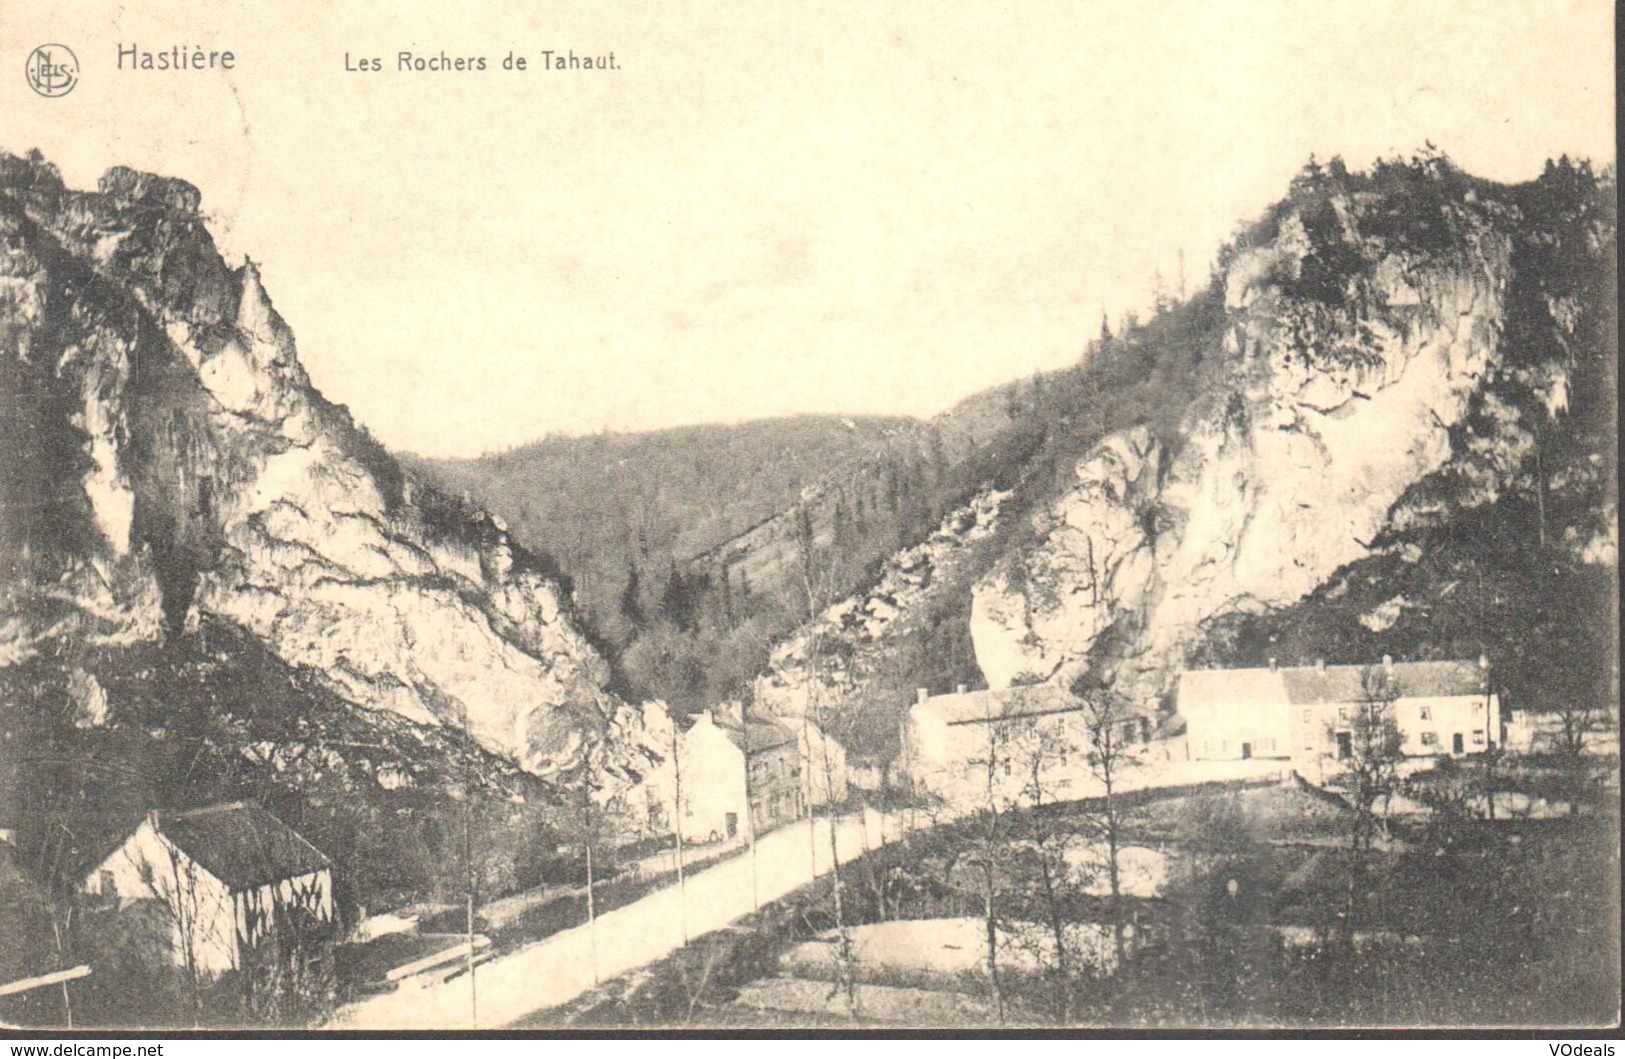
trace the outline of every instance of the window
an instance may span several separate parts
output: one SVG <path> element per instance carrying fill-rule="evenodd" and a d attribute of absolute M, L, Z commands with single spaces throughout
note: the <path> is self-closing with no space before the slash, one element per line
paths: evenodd
<path fill-rule="evenodd" d="M 1345 723 L 1349 721 L 1350 715 L 1349 707 L 1341 706 L 1337 710 L 1337 720 L 1341 723 Z"/>
<path fill-rule="evenodd" d="M 103 869 L 99 874 L 99 890 L 102 896 L 111 898 L 117 896 L 117 889 L 113 871 Z"/>
<path fill-rule="evenodd" d="M 1472 741 L 1475 745 L 1482 746 L 1485 742 L 1485 733 L 1481 730 L 1477 730 L 1472 733 Z"/>
<path fill-rule="evenodd" d="M 1438 745 L 1437 733 L 1431 731 L 1425 731 L 1420 734 L 1420 741 L 1422 746 L 1427 747 L 1433 747 Z"/>
<path fill-rule="evenodd" d="M 1424 705 L 1420 707 L 1419 719 L 1422 721 L 1431 721 L 1432 719 L 1430 706 Z"/>
<path fill-rule="evenodd" d="M 1302 719 L 1303 723 L 1308 724 L 1312 723 L 1313 716 L 1313 711 L 1309 709 L 1302 710 Z"/>

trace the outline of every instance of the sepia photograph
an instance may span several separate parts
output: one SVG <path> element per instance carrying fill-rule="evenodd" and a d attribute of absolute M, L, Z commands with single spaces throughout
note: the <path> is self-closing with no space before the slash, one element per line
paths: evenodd
<path fill-rule="evenodd" d="M 63 1040 L 77 1034 L 744 1036 L 1369 1034 L 1604 1035 L 1621 1025 L 1616 8 L 1603 0 L 1033 0 L 1016 5 L 930 0 L 502 4 L 21 0 L 0 5 L 0 1037 Z"/>

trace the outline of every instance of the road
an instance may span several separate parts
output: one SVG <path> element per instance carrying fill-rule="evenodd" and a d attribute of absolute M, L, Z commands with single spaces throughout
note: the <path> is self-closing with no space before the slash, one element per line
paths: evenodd
<path fill-rule="evenodd" d="M 830 869 L 830 821 L 823 818 L 789 825 L 760 838 L 753 856 L 747 851 L 692 874 L 682 887 L 673 884 L 598 917 L 596 923 L 566 930 L 479 965 L 473 973 L 445 982 L 403 983 L 396 991 L 367 998 L 340 1009 L 326 1029 L 457 1029 L 505 1027 L 530 1014 L 568 1003 L 597 984 L 665 957 L 692 939 L 719 929 L 810 882 Z M 1129 774 L 1122 790 L 1277 776 L 1286 766 L 1284 762 L 1255 760 L 1236 762 L 1170 762 Z M 839 857 L 843 863 L 899 837 L 905 827 L 905 813 L 884 814 L 871 809 L 838 820 Z"/>
<path fill-rule="evenodd" d="M 758 840 L 754 858 L 746 852 L 693 874 L 681 888 L 674 884 L 597 918 L 596 923 L 566 930 L 477 967 L 471 981 L 467 974 L 448 982 L 404 983 L 396 991 L 367 998 L 339 1010 L 327 1029 L 455 1029 L 503 1027 L 533 1013 L 569 1002 L 596 984 L 665 957 L 691 939 L 720 928 L 828 872 L 830 865 L 830 820 L 820 818 L 810 825 L 805 821 L 776 830 Z M 871 810 L 839 819 L 837 831 L 841 861 L 847 861 L 901 834 L 900 818 Z"/>

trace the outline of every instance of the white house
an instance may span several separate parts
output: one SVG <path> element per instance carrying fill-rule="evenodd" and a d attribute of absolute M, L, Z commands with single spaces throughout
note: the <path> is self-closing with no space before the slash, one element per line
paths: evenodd
<path fill-rule="evenodd" d="M 685 840 L 698 842 L 737 838 L 749 824 L 747 817 L 750 807 L 747 789 L 745 753 L 728 731 L 716 723 L 712 712 L 706 711 L 696 716 L 691 726 L 679 736 L 678 766 L 673 777 L 673 793 L 678 799 L 678 823 Z"/>
<path fill-rule="evenodd" d="M 1056 684 L 1036 685 L 967 692 L 962 687 L 953 694 L 930 696 L 922 688 L 906 722 L 903 739 L 905 767 L 912 785 L 962 807 L 981 806 L 990 796 L 1002 805 L 1031 803 L 1036 797 L 1049 802 L 1097 795 L 1101 788 L 1089 769 L 1087 754 L 1093 740 L 1085 702 Z M 1113 732 L 1119 746 L 1141 753 L 1149 737 L 1150 720 L 1138 712 L 1114 721 Z"/>
<path fill-rule="evenodd" d="M 1256 757 L 1287 758 L 1293 755 L 1292 706 L 1281 669 L 1271 668 L 1189 670 L 1181 673 L 1178 689 L 1178 711 L 1186 723 L 1186 740 L 1190 758 L 1202 760 L 1241 759 Z"/>
<path fill-rule="evenodd" d="M 268 811 L 242 802 L 175 813 L 151 812 L 119 846 L 82 879 L 82 891 L 121 908 L 151 901 L 168 933 L 167 949 L 173 963 L 212 978 L 243 967 L 245 954 L 297 916 L 308 916 L 318 923 L 332 924 L 334 913 L 331 860 Z"/>
<path fill-rule="evenodd" d="M 1363 708 L 1379 695 L 1392 696 L 1392 716 L 1402 738 L 1401 750 L 1406 756 L 1461 755 L 1485 751 L 1500 735 L 1500 701 L 1489 687 L 1487 661 L 1396 662 L 1387 657 L 1379 666 L 1329 665 L 1186 671 L 1180 677 L 1178 710 L 1187 723 L 1187 741 L 1192 759 L 1219 760 L 1258 757 L 1289 759 L 1347 758 L 1352 751 L 1354 723 Z"/>
<path fill-rule="evenodd" d="M 797 752 L 802 764 L 803 799 L 807 807 L 813 809 L 842 802 L 847 798 L 849 787 L 849 771 L 846 751 L 842 744 L 806 717 L 775 717 L 774 723 L 792 733 L 796 739 Z"/>

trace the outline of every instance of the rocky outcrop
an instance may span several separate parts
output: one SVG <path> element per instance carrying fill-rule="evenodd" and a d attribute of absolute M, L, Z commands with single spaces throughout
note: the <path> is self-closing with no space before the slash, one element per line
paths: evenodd
<path fill-rule="evenodd" d="M 872 588 L 834 603 L 773 650 L 769 667 L 753 684 L 753 703 L 769 716 L 807 717 L 842 730 L 869 731 L 856 749 L 884 754 L 898 707 L 912 701 L 915 683 L 940 681 L 940 675 L 922 670 L 906 657 L 930 618 L 930 611 L 966 591 L 985 564 L 1009 491 L 985 490 L 948 514 L 927 539 L 889 558 Z"/>
<path fill-rule="evenodd" d="M 1394 235 L 1387 202 L 1369 193 L 1332 193 L 1283 210 L 1272 238 L 1231 258 L 1224 275 L 1223 387 L 1196 400 L 1175 438 L 1158 438 L 1144 426 L 1111 435 L 1078 462 L 1072 486 L 1035 515 L 1033 543 L 1000 562 L 976 587 L 971 625 L 977 659 L 991 685 L 1073 678 L 1090 668 L 1141 703 L 1157 702 L 1215 618 L 1279 608 L 1303 599 L 1340 568 L 1376 552 L 1384 532 L 1409 515 L 1401 501 L 1418 482 L 1489 452 L 1508 467 L 1523 461 L 1524 431 L 1467 435 L 1465 420 L 1488 421 L 1489 381 L 1510 370 L 1501 338 L 1511 272 L 1512 240 L 1504 209 L 1469 192 L 1439 207 L 1450 235 L 1447 245 L 1424 249 Z M 1563 403 L 1568 374 L 1557 362 L 1524 374 L 1552 416 Z M 1371 614 L 1378 625 L 1394 615 Z"/>
<path fill-rule="evenodd" d="M 140 642 L 187 634 L 204 614 L 229 619 L 264 642 L 286 663 L 316 672 L 342 699 L 424 724 L 464 727 L 483 746 L 545 776 L 579 766 L 595 753 L 618 703 L 604 691 L 609 669 L 576 628 L 545 565 L 513 544 L 498 519 L 408 482 L 383 450 L 313 388 L 253 262 L 228 268 L 208 235 L 197 189 L 179 181 L 114 168 L 93 194 L 69 191 L 43 160 L 0 157 L 0 379 L 10 415 L 0 445 L 15 460 L 5 479 L 3 557 L 10 571 L 0 603 L 0 664 L 12 664 L 65 642 Z"/>

